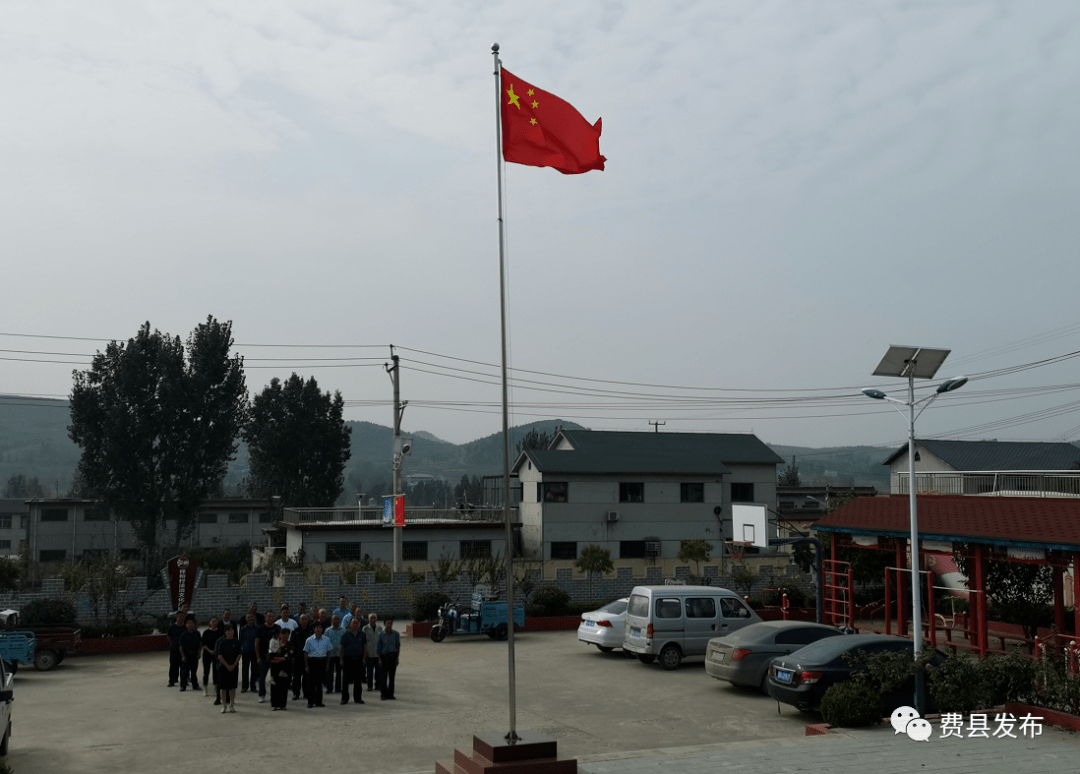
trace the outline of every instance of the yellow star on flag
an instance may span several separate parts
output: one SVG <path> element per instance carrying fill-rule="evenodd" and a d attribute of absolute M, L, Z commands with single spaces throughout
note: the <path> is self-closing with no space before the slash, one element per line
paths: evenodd
<path fill-rule="evenodd" d="M 530 88 L 527 93 L 527 96 L 533 96 L 535 92 L 534 91 L 534 90 Z"/>
<path fill-rule="evenodd" d="M 514 88 L 512 83 L 507 92 L 509 98 L 508 105 L 515 105 L 520 111 L 521 107 L 519 101 L 519 97 L 514 92 L 513 88 Z"/>
<path fill-rule="evenodd" d="M 533 101 L 531 104 L 532 108 L 534 108 L 534 109 L 538 107 L 538 103 L 537 101 Z"/>
<path fill-rule="evenodd" d="M 533 119 L 530 119 L 530 124 L 533 125 L 537 124 L 537 122 L 535 118 L 531 118 Z"/>

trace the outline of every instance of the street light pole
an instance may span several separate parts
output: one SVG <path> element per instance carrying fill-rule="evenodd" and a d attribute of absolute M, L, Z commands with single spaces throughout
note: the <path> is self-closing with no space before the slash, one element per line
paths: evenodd
<path fill-rule="evenodd" d="M 918 376 L 922 378 L 932 378 L 950 350 L 935 350 L 895 346 L 890 349 L 874 373 L 878 375 L 905 376 L 908 381 L 908 392 L 906 401 L 891 397 L 879 389 L 867 388 L 862 390 L 863 394 L 873 399 L 886 401 L 907 408 L 908 440 L 910 548 L 913 643 L 913 656 L 916 663 L 922 654 L 922 590 L 920 572 L 919 530 L 916 491 L 915 464 L 915 422 L 919 415 L 940 395 L 960 388 L 968 381 L 965 376 L 946 380 L 930 395 L 916 402 L 914 391 L 914 379 Z M 925 707 L 924 674 L 917 670 L 914 700 L 916 709 L 920 715 L 924 714 Z M 920 369 L 919 357 L 925 353 L 926 357 Z M 904 410 L 897 408 L 903 416 Z"/>

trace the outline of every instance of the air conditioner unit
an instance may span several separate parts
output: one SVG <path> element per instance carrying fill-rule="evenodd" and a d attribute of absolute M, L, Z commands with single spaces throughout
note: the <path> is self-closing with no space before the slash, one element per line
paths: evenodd
<path fill-rule="evenodd" d="M 606 515 L 606 522 L 616 522 L 620 519 L 620 515 L 618 511 L 608 511 Z"/>
<path fill-rule="evenodd" d="M 660 541 L 645 541 L 645 554 L 649 557 L 658 557 L 661 553 L 661 546 Z"/>

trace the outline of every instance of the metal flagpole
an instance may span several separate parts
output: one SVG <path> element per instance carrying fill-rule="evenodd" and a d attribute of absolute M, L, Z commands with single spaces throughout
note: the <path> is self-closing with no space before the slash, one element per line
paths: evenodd
<path fill-rule="evenodd" d="M 505 737 L 511 744 L 519 739 L 516 732 L 516 696 L 514 616 L 514 579 L 512 566 L 513 540 L 511 518 L 509 476 L 509 440 L 506 297 L 502 167 L 501 83 L 500 72 L 499 46 L 496 42 L 492 47 L 496 94 L 498 210 L 501 350 L 502 423 L 503 445 L 503 503 L 505 530 L 505 568 L 506 584 L 508 669 L 509 685 L 509 731 Z"/>

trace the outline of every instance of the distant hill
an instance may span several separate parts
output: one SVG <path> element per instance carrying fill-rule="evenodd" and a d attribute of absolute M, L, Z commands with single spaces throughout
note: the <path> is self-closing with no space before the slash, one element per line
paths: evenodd
<path fill-rule="evenodd" d="M 67 401 L 0 395 L 0 488 L 14 474 L 37 477 L 49 495 L 66 494 L 79 458 L 79 449 L 66 435 L 70 419 Z M 502 470 L 502 433 L 495 433 L 461 445 L 447 442 L 424 430 L 405 430 L 402 435 L 413 439 L 413 450 L 404 465 L 405 475 L 426 475 L 455 484 L 464 476 L 498 475 Z M 793 455 L 804 484 L 832 482 L 839 486 L 873 485 L 886 492 L 888 486 L 888 468 L 881 464 L 893 449 L 859 446 L 820 449 L 776 444 L 768 444 L 790 464 Z M 348 422 L 352 430 L 352 456 L 346 469 L 346 479 L 356 481 L 358 491 L 382 491 L 378 483 L 390 479 L 393 429 L 368 422 Z M 510 449 L 512 461 L 519 441 L 532 430 L 554 434 L 557 428 L 584 429 L 581 425 L 561 420 L 548 420 L 511 427 Z M 225 482 L 229 493 L 248 473 L 247 448 L 242 443 Z"/>

